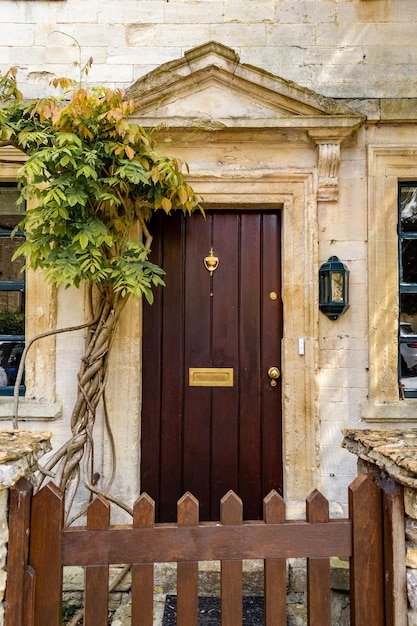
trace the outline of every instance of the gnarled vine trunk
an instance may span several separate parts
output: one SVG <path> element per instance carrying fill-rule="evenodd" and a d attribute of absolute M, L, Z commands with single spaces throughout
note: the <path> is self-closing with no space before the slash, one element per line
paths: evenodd
<path fill-rule="evenodd" d="M 123 296 L 113 291 L 111 287 L 96 289 L 90 288 L 92 317 L 94 321 L 87 327 L 84 352 L 77 377 L 77 395 L 71 417 L 71 435 L 67 442 L 49 458 L 45 466 L 40 468 L 39 488 L 47 476 L 65 493 L 67 518 L 68 519 L 82 473 L 85 486 L 91 491 L 99 493 L 95 486 L 96 480 L 92 461 L 94 448 L 93 433 L 97 409 L 101 400 L 103 400 L 107 377 L 109 356 L 119 318 L 129 298 L 129 293 Z M 122 508 L 129 509 L 124 504 L 117 502 Z"/>

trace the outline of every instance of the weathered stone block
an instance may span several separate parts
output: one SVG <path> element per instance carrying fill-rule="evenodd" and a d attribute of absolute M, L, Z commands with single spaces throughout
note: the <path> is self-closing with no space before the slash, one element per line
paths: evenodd
<path fill-rule="evenodd" d="M 404 492 L 404 503 L 405 513 L 413 519 L 417 520 L 417 491 L 408 487 L 405 487 Z"/>
<path fill-rule="evenodd" d="M 409 603 L 413 610 L 417 610 L 417 570 L 411 569 L 407 569 L 407 592 Z"/>
<path fill-rule="evenodd" d="M 133 23 L 133 24 L 126 26 L 126 42 L 128 46 L 142 46 L 155 45 L 155 25 Z"/>
<path fill-rule="evenodd" d="M 323 0 L 319 3 L 308 0 L 299 0 L 296 2 L 279 2 L 277 8 L 277 19 L 278 23 L 286 23 L 290 24 L 299 23 L 306 23 L 315 24 L 323 22 L 328 23 L 334 23 L 335 19 L 336 6 L 333 1 Z"/>
<path fill-rule="evenodd" d="M 149 23 L 162 23 L 164 20 L 164 4 L 160 2 L 155 2 L 155 0 L 142 0 L 139 3 L 134 0 L 126 0 L 119 3 L 116 12 L 113 4 L 104 2 L 100 3 L 98 10 L 98 21 L 104 25 L 114 23 L 142 24 Z"/>
<path fill-rule="evenodd" d="M 194 23 L 198 24 L 203 23 L 218 23 L 222 21 L 223 11 L 223 7 L 221 2 L 211 2 L 209 10 L 208 11 L 206 3 L 195 3 L 191 5 L 187 2 L 176 2 L 174 3 L 167 3 L 165 7 L 165 21 L 168 25 L 169 23 L 180 24 L 184 24 L 184 17 L 186 14 L 186 21 L 191 24 Z"/>
<path fill-rule="evenodd" d="M 284 53 L 287 46 L 292 47 L 294 41 L 302 41 L 304 47 L 314 46 L 315 40 L 315 33 L 311 25 L 305 24 L 278 24 L 269 28 L 268 27 L 266 45 L 269 47 L 276 47 L 281 56 L 285 59 Z M 283 75 L 288 79 L 288 74 L 283 72 Z M 301 67 L 302 62 L 300 58 L 299 63 Z"/>
<path fill-rule="evenodd" d="M 413 609 L 409 610 L 407 615 L 408 619 L 408 626 L 417 626 L 417 611 Z"/>
<path fill-rule="evenodd" d="M 345 592 L 331 590 L 331 621 L 332 625 L 339 626 L 350 626 L 351 623 L 350 618 L 350 605 L 349 594 Z"/>
<path fill-rule="evenodd" d="M 305 562 L 300 559 L 288 559 L 288 584 L 290 592 L 299 593 L 304 593 L 306 590 L 307 575 Z"/>
<path fill-rule="evenodd" d="M 264 0 L 252 1 L 246 4 L 244 13 L 242 10 L 242 4 L 241 0 L 223 0 L 225 21 L 236 21 L 255 22 L 264 21 L 273 22 L 275 15 L 275 0 Z"/>
<path fill-rule="evenodd" d="M 187 44 L 187 48 L 191 48 L 198 45 L 205 41 L 210 41 L 212 37 L 211 32 L 212 34 L 211 24 L 193 24 L 190 30 L 183 25 L 171 24 L 168 29 L 164 25 L 157 24 L 155 27 L 155 40 L 163 47 L 167 46 L 171 47 L 177 45 L 179 41 L 184 41 L 184 35 L 186 31 L 190 41 Z"/>
<path fill-rule="evenodd" d="M 417 544 L 417 520 L 415 520 L 407 516 L 405 522 L 405 526 L 406 538 L 410 541 L 415 542 L 413 543 Z"/>
<path fill-rule="evenodd" d="M 62 24 L 72 24 L 74 21 L 74 15 L 77 15 L 77 22 L 90 23 L 95 23 L 97 20 L 97 7 L 95 7 L 93 3 L 86 3 L 81 0 L 76 0 L 70 3 L 61 3 L 59 6 L 59 22 Z M 117 12 L 113 11 L 113 16 L 118 15 L 119 11 Z M 50 10 L 50 7 L 44 9 L 46 13 Z M 66 25 L 64 26 L 63 31 L 65 32 Z"/>
<path fill-rule="evenodd" d="M 336 557 L 332 557 L 330 563 L 331 561 L 331 577 L 330 575 L 331 588 L 335 590 L 349 591 L 350 587 L 350 576 L 349 559 L 340 559 Z"/>
<path fill-rule="evenodd" d="M 18 46 L 27 46 L 34 43 L 34 24 L 13 24 L 13 28 L 2 28 L 2 35 L 1 46 L 9 46 L 13 47 Z"/>
<path fill-rule="evenodd" d="M 417 569 L 417 545 L 412 542 L 406 542 L 406 566 L 410 568 L 414 568 Z"/>

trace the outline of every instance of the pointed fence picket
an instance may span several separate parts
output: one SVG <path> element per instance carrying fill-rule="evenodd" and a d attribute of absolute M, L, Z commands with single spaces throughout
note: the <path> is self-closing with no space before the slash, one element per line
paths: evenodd
<path fill-rule="evenodd" d="M 272 491 L 264 500 L 263 521 L 243 521 L 243 505 L 239 497 L 231 490 L 222 498 L 220 521 L 199 523 L 198 500 L 188 492 L 178 502 L 177 524 L 155 524 L 155 504 L 147 494 L 142 494 L 135 503 L 132 526 L 110 526 L 110 504 L 100 496 L 89 505 L 86 527 L 64 527 L 64 495 L 52 484 L 47 485 L 30 500 L 30 488 L 25 480 L 19 481 L 12 494 L 10 511 L 9 576 L 7 587 L 5 626 L 61 626 L 63 566 L 77 565 L 85 567 L 85 626 L 107 626 L 109 564 L 132 564 L 132 624 L 146 626 L 153 625 L 153 563 L 170 561 L 177 562 L 177 623 L 183 626 L 198 626 L 198 561 L 217 560 L 221 561 L 221 626 L 235 626 L 242 623 L 242 560 L 247 559 L 264 559 L 264 590 L 265 626 L 286 625 L 286 558 L 307 558 L 307 609 L 309 626 L 330 626 L 330 556 L 350 557 L 351 587 L 351 626 L 391 626 L 384 618 L 384 583 L 381 491 L 369 477 L 361 474 L 349 488 L 350 517 L 346 519 L 329 519 L 329 504 L 321 493 L 314 491 L 306 500 L 306 520 L 288 521 L 285 516 L 285 503 L 278 493 Z"/>
<path fill-rule="evenodd" d="M 309 558 L 307 564 L 307 607 L 310 621 L 308 626 L 330 626 L 331 621 L 330 606 L 330 562 L 328 558 L 322 558 Z M 316 490 L 306 499 L 306 515 L 308 523 L 325 523 L 329 521 L 329 506 L 328 502 L 320 492 Z"/>
<path fill-rule="evenodd" d="M 154 582 L 154 571 L 152 563 L 134 563 L 132 566 L 132 624 L 139 624 L 143 626 L 153 626 L 153 604 Z M 146 494 L 142 494 L 136 502 L 134 506 L 133 523 L 133 527 L 137 529 L 153 528 L 155 521 L 155 508 L 153 500 Z"/>

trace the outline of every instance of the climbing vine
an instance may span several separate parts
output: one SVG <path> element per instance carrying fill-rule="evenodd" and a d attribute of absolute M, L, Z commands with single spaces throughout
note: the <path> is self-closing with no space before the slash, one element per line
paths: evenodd
<path fill-rule="evenodd" d="M 65 492 L 68 515 L 81 478 L 92 492 L 95 484 L 91 462 L 94 441 L 93 432 L 97 409 L 104 396 L 109 369 L 109 355 L 121 314 L 129 299 L 145 297 L 150 304 L 153 300 L 152 287 L 163 284 L 163 270 L 148 260 L 152 239 L 147 224 L 153 212 L 180 210 L 187 215 L 201 208 L 199 199 L 186 180 L 186 166 L 177 159 L 162 155 L 158 150 L 154 132 L 143 128 L 131 118 L 136 103 L 124 99 L 122 91 L 99 87 L 86 88 L 80 83 L 65 78 L 52 81 L 59 94 L 28 102 L 24 100 L 17 86 L 16 71 L 14 67 L 0 77 L 0 145 L 12 145 L 26 153 L 27 159 L 18 172 L 20 202 L 26 201 L 27 208 L 18 229 L 25 230 L 26 238 L 15 254 L 25 256 L 25 270 L 43 269 L 45 280 L 56 286 L 84 287 L 88 293 L 91 316 L 77 379 L 77 396 L 71 417 L 71 437 L 49 460 L 41 472 L 40 485 L 46 475 Z M 87 72 L 91 64 L 91 59 L 80 73 Z"/>

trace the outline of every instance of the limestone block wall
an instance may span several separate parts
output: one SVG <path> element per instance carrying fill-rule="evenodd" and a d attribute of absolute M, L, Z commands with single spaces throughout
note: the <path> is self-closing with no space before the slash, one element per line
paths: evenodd
<path fill-rule="evenodd" d="M 370 130 L 362 129 L 343 146 L 341 153 L 339 198 L 337 203 L 318 203 L 319 247 L 319 265 L 333 255 L 337 255 L 349 269 L 350 308 L 336 321 L 330 320 L 320 312 L 318 333 L 319 341 L 319 366 L 317 376 L 319 391 L 320 439 L 320 487 L 331 501 L 347 504 L 347 489 L 356 472 L 354 457 L 340 448 L 340 431 L 361 419 L 361 406 L 367 397 L 368 389 L 367 371 L 368 361 L 367 328 L 367 260 L 366 147 Z"/>
<path fill-rule="evenodd" d="M 255 65 L 333 97 L 405 97 L 414 95 L 417 60 L 417 46 L 415 38 L 417 7 L 414 0 L 267 0 L 150 0 L 106 0 L 86 2 L 82 0 L 3 0 L 0 15 L 0 67 L 2 71 L 13 65 L 18 67 L 27 94 L 35 97 L 43 94 L 50 78 L 55 75 L 78 75 L 73 63 L 79 60 L 78 50 L 71 37 L 75 38 L 81 47 L 83 63 L 92 55 L 95 64 L 88 80 L 126 87 L 136 79 L 163 63 L 182 56 L 184 51 L 212 40 L 220 42 L 237 50 L 243 62 Z"/>

